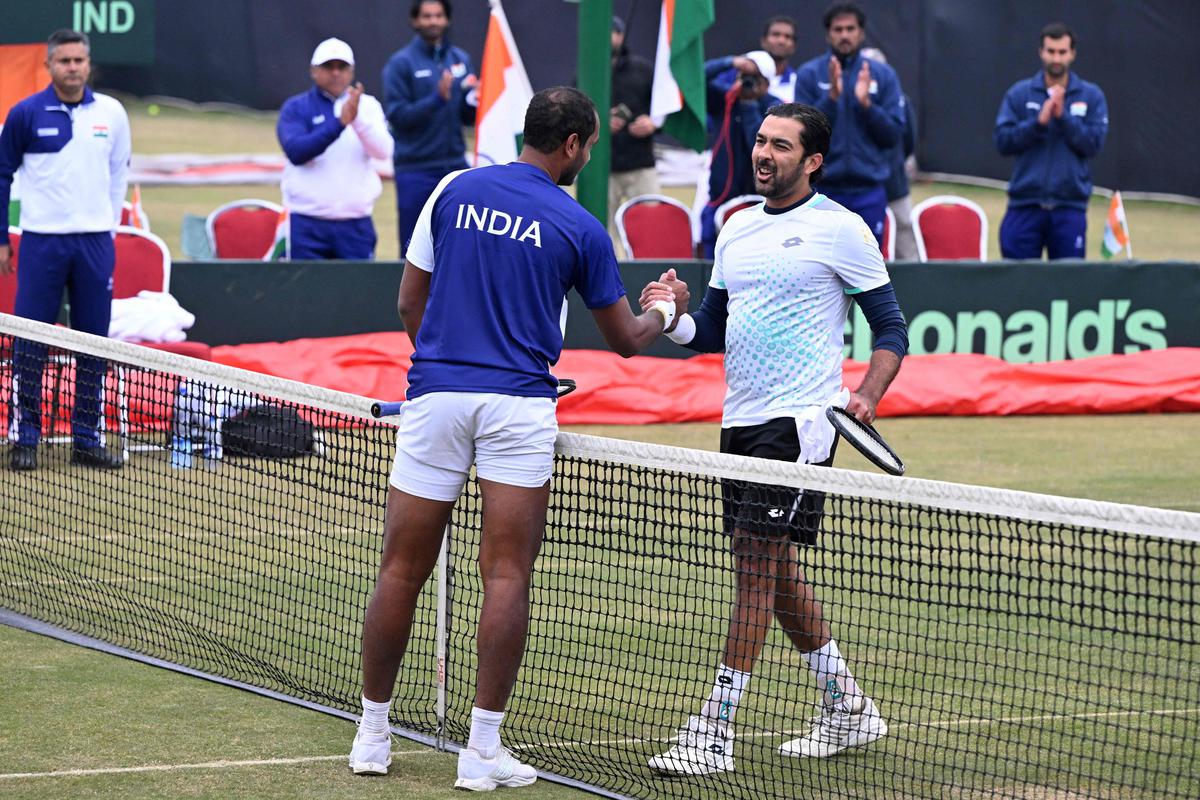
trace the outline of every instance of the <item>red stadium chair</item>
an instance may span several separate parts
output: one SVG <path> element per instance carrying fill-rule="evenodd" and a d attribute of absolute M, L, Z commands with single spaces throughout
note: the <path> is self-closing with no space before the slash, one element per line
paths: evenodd
<path fill-rule="evenodd" d="M 733 214 L 764 202 L 764 197 L 754 194 L 748 194 L 735 197 L 722 203 L 717 209 L 714 215 L 714 223 L 718 232 Z"/>
<path fill-rule="evenodd" d="M 972 260 L 985 261 L 987 252 L 988 222 L 982 207 L 967 199 L 955 196 L 942 195 L 929 198 L 915 206 L 912 213 L 912 224 L 920 261 L 939 260 Z"/>
<path fill-rule="evenodd" d="M 685 205 L 672 198 L 662 195 L 647 194 L 632 198 L 618 208 L 615 215 L 615 223 L 627 256 L 632 259 L 689 259 L 695 257 L 695 245 L 691 212 Z"/>
<path fill-rule="evenodd" d="M 120 225 L 115 241 L 116 261 L 113 277 L 113 299 L 134 298 L 140 291 L 169 292 L 171 264 L 170 253 L 164 241 L 148 231 Z M 177 342 L 139 342 L 147 347 L 211 361 L 211 347 L 205 343 L 193 341 Z"/>
<path fill-rule="evenodd" d="M 274 243 L 277 224 L 283 207 L 272 202 L 254 199 L 244 199 L 222 205 L 209 214 L 206 223 L 211 250 L 217 259 L 261 260 Z"/>
<path fill-rule="evenodd" d="M 17 279 L 17 265 L 21 234 L 21 230 L 13 225 L 8 227 L 11 252 L 11 263 L 12 271 L 6 275 L 0 275 L 0 312 L 12 314 L 15 307 L 15 303 Z"/>
<path fill-rule="evenodd" d="M 894 213 L 889 206 L 885 210 L 885 216 L 884 227 L 881 250 L 885 261 L 895 261 L 895 234 L 897 222 Z"/>

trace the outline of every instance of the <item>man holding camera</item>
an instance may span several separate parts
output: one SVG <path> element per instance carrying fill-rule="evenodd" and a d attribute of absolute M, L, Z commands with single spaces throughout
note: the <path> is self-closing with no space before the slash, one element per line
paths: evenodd
<path fill-rule="evenodd" d="M 652 138 L 658 129 L 649 116 L 654 70 L 653 63 L 629 52 L 625 44 L 625 22 L 619 17 L 613 17 L 611 38 L 612 50 L 612 81 L 610 118 L 611 144 L 611 168 L 609 182 L 608 211 L 610 234 L 615 232 L 613 221 L 616 210 L 623 201 L 643 194 L 658 194 L 660 190 Z"/>

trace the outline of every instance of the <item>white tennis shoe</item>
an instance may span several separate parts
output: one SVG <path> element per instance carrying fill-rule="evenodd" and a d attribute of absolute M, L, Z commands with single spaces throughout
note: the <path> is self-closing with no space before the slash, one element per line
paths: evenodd
<path fill-rule="evenodd" d="M 392 738 L 390 733 L 380 737 L 367 735 L 361 730 L 361 726 L 354 740 L 349 760 L 349 765 L 355 775 L 386 775 L 392 760 Z"/>
<path fill-rule="evenodd" d="M 867 745 L 883 737 L 888 731 L 887 724 L 870 698 L 860 697 L 853 701 L 849 708 L 840 708 L 836 705 L 822 706 L 821 713 L 806 736 L 785 742 L 780 748 L 780 753 L 786 756 L 808 758 L 826 758 L 851 748 Z"/>
<path fill-rule="evenodd" d="M 507 748 L 501 747 L 495 757 L 486 760 L 478 751 L 471 748 L 464 748 L 459 754 L 455 787 L 475 791 L 492 791 L 499 787 L 518 787 L 530 785 L 536 781 L 537 773 L 534 768 L 519 761 Z"/>
<path fill-rule="evenodd" d="M 676 744 L 664 753 L 649 759 L 649 767 L 660 772 L 676 775 L 702 775 L 734 771 L 732 726 L 721 726 L 700 716 L 692 716 L 679 731 Z"/>

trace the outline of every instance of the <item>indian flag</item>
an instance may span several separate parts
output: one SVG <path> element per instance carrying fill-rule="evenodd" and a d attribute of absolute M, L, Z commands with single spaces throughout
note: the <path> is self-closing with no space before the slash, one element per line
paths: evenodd
<path fill-rule="evenodd" d="M 652 90 L 650 115 L 654 122 L 682 143 L 698 151 L 704 150 L 706 137 L 706 117 L 703 33 L 713 22 L 715 17 L 713 0 L 663 0 L 662 5 Z"/>
<path fill-rule="evenodd" d="M 1103 240 L 1101 247 L 1101 254 L 1106 260 L 1115 257 L 1124 247 L 1128 258 L 1132 258 L 1131 242 L 1127 220 L 1120 192 L 1113 193 L 1106 219 L 1106 223 Z"/>
<path fill-rule="evenodd" d="M 132 227 L 145 230 L 150 230 L 149 222 L 142 205 L 140 189 L 140 184 L 135 183 L 133 186 L 128 214 L 128 220 L 126 224 Z"/>
<path fill-rule="evenodd" d="M 534 94 L 503 10 L 500 0 L 490 0 L 491 11 L 482 60 L 475 131 L 474 166 L 509 163 L 518 157 L 518 138 L 523 132 L 525 112 Z"/>
<path fill-rule="evenodd" d="M 274 239 L 272 245 L 263 257 L 261 261 L 273 261 L 290 260 L 290 244 L 289 240 L 290 230 L 288 210 L 284 207 L 279 214 Z"/>

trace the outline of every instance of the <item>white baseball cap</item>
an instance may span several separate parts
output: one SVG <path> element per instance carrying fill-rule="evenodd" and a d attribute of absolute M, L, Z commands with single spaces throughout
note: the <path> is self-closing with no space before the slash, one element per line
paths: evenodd
<path fill-rule="evenodd" d="M 321 42 L 314 51 L 310 62 L 312 66 L 319 66 L 334 60 L 342 61 L 352 66 L 355 64 L 352 48 L 344 41 L 337 38 L 330 38 Z"/>
<path fill-rule="evenodd" d="M 765 51 L 761 50 L 747 52 L 744 56 L 755 63 L 760 73 L 766 80 L 770 81 L 776 77 L 776 68 L 774 58 Z"/>

